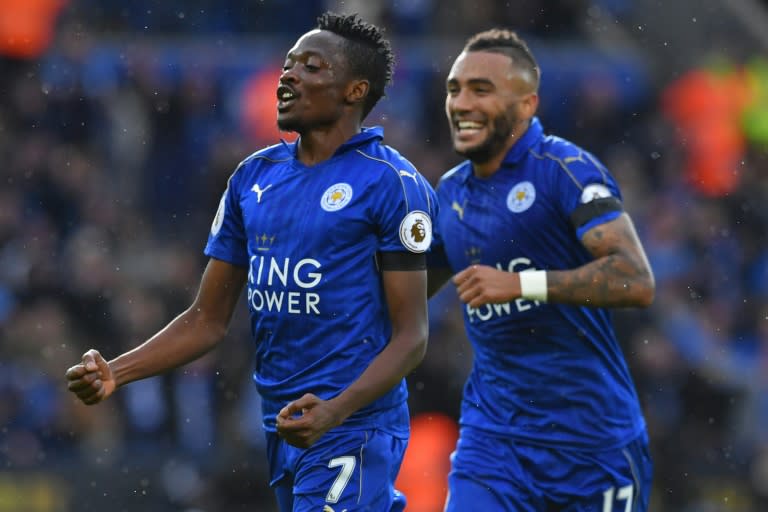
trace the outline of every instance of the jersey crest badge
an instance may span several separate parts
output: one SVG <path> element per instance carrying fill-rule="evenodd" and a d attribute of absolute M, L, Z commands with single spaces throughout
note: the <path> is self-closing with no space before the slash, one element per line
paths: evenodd
<path fill-rule="evenodd" d="M 524 181 L 517 184 L 511 189 L 507 197 L 507 207 L 514 213 L 520 213 L 528 209 L 534 203 L 536 196 L 535 188 L 532 183 L 528 181 Z"/>
<path fill-rule="evenodd" d="M 432 239 L 432 223 L 428 214 L 419 210 L 414 210 L 406 215 L 400 225 L 399 231 L 400 239 L 404 246 L 414 253 L 423 253 L 430 247 Z"/>
<path fill-rule="evenodd" d="M 346 206 L 351 201 L 353 194 L 353 190 L 349 184 L 345 183 L 337 183 L 328 188 L 323 194 L 321 201 L 321 207 L 326 211 L 331 212 L 339 210 Z"/>

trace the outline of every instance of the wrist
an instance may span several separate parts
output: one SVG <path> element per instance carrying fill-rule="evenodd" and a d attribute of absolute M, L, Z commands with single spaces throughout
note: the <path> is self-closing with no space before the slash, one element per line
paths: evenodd
<path fill-rule="evenodd" d="M 107 362 L 107 364 L 110 370 L 110 376 L 115 388 L 116 389 L 135 380 L 131 376 L 131 371 L 130 362 L 126 358 L 124 354 Z"/>
<path fill-rule="evenodd" d="M 104 395 L 102 399 L 106 399 L 108 397 L 113 394 L 117 387 L 116 382 L 112 379 L 102 380 L 102 384 L 104 391 Z"/>
<path fill-rule="evenodd" d="M 337 396 L 328 400 L 327 402 L 332 412 L 333 422 L 334 427 L 341 425 L 346 419 L 354 413 L 354 409 L 350 410 L 351 404 L 345 403 L 343 395 L 337 395 Z"/>
<path fill-rule="evenodd" d="M 528 270 L 519 273 L 521 297 L 526 299 L 546 302 L 548 294 L 547 281 L 547 272 L 543 270 Z"/>

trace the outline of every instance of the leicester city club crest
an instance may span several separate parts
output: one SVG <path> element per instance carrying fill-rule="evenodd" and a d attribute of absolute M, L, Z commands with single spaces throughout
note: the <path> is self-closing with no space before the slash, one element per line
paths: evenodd
<path fill-rule="evenodd" d="M 511 189 L 507 197 L 507 207 L 514 213 L 520 213 L 528 209 L 533 203 L 535 201 L 536 193 L 535 189 L 532 183 L 528 181 L 524 181 L 517 184 Z"/>
<path fill-rule="evenodd" d="M 326 189 L 321 199 L 321 207 L 326 211 L 331 212 L 339 210 L 348 204 L 352 198 L 353 194 L 353 191 L 350 185 L 346 183 L 337 183 Z"/>

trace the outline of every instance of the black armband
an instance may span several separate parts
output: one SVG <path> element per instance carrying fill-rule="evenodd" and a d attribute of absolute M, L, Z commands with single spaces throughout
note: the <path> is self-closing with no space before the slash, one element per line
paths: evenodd
<path fill-rule="evenodd" d="M 580 205 L 574 210 L 569 219 L 576 230 L 594 218 L 607 213 L 619 211 L 623 211 L 623 205 L 616 197 L 602 197 Z"/>
<path fill-rule="evenodd" d="M 427 268 L 426 261 L 426 253 L 395 252 L 383 252 L 378 254 L 379 268 L 383 271 L 413 271 L 424 270 Z"/>

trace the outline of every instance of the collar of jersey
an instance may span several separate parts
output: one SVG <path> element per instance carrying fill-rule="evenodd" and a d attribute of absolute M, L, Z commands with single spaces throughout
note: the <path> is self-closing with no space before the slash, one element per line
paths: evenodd
<path fill-rule="evenodd" d="M 340 146 L 334 153 L 333 158 L 370 142 L 376 139 L 383 140 L 383 127 L 379 126 L 373 126 L 371 127 L 363 127 L 360 133 L 353 136 Z M 281 138 L 281 142 L 297 162 L 298 139 L 293 142 L 288 142 Z"/>
<path fill-rule="evenodd" d="M 533 117 L 528 128 L 521 138 L 513 145 L 506 155 L 502 163 L 503 166 L 512 166 L 518 163 L 528 151 L 541 137 L 543 133 L 542 125 L 537 117 Z"/>
<path fill-rule="evenodd" d="M 537 117 L 533 117 L 528 128 L 521 138 L 519 139 L 507 153 L 500 167 L 512 167 L 520 161 L 528 151 L 541 137 L 543 133 L 542 125 Z M 462 164 L 464 167 L 460 180 L 464 183 L 471 179 L 476 180 L 479 182 L 485 182 L 489 180 L 481 179 L 474 176 L 472 165 L 470 161 L 466 161 Z"/>

